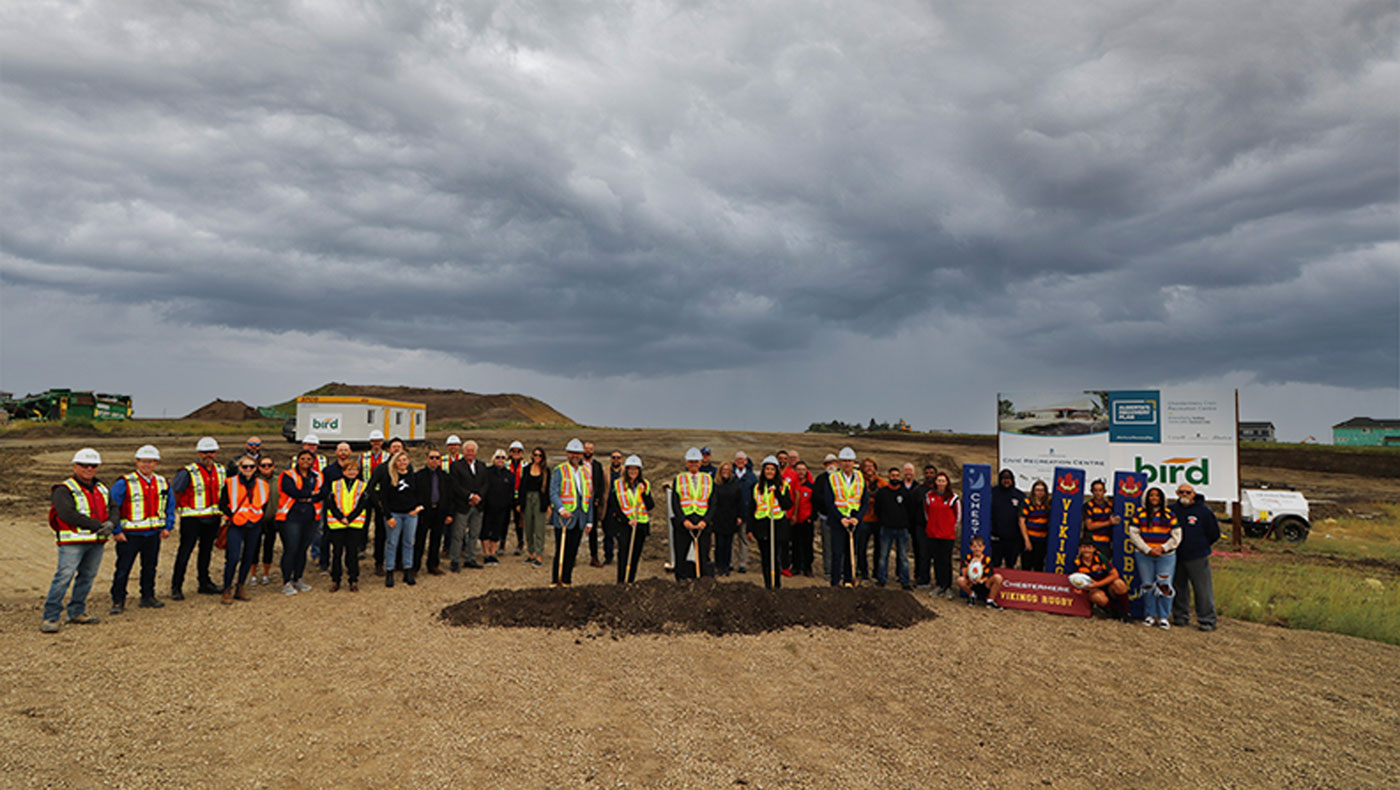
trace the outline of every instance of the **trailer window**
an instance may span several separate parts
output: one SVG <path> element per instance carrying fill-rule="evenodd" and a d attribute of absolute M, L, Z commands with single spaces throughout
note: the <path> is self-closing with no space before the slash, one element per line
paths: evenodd
<path fill-rule="evenodd" d="M 423 421 L 423 415 L 421 412 L 415 414 L 415 420 L 416 424 L 421 426 Z"/>
<path fill-rule="evenodd" d="M 402 418 L 403 414 L 401 411 L 395 413 L 395 425 L 402 425 Z"/>
<path fill-rule="evenodd" d="M 373 425 L 375 421 L 375 409 L 367 409 L 367 424 Z"/>

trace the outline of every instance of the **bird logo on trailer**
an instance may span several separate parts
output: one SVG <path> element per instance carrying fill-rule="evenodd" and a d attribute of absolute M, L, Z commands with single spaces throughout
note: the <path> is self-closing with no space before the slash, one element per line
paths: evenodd
<path fill-rule="evenodd" d="M 311 415 L 311 431 L 318 433 L 327 433 L 336 434 L 340 432 L 340 423 L 341 419 L 339 415 L 322 414 L 322 415 Z"/>
<path fill-rule="evenodd" d="M 1142 486 L 1135 477 L 1128 477 L 1121 480 L 1118 489 L 1118 495 L 1125 497 L 1135 499 L 1141 495 L 1143 491 Z"/>
<path fill-rule="evenodd" d="M 1079 491 L 1079 483 L 1073 474 L 1065 474 L 1060 477 L 1057 484 L 1059 491 L 1066 494 L 1073 494 Z"/>
<path fill-rule="evenodd" d="M 1144 474 L 1147 483 L 1175 484 L 1182 481 L 1197 485 L 1206 485 L 1210 483 L 1209 458 L 1182 457 L 1165 459 L 1157 465 L 1145 464 L 1141 456 L 1135 457 L 1134 471 Z M 1193 465 L 1192 461 L 1200 461 Z"/>

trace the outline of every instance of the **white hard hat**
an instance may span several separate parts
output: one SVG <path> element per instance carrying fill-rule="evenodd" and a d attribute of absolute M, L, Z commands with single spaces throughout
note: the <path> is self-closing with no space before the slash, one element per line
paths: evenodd
<path fill-rule="evenodd" d="M 369 436 L 369 440 L 384 440 L 384 435 L 381 430 L 375 429 L 370 432 Z"/>
<path fill-rule="evenodd" d="M 857 457 L 855 451 L 850 447 L 848 446 L 843 448 L 839 451 L 838 460 L 850 460 L 854 461 Z"/>
<path fill-rule="evenodd" d="M 94 448 L 82 448 L 75 453 L 71 463 L 80 464 L 101 464 L 100 454 Z"/>
<path fill-rule="evenodd" d="M 567 444 L 564 451 L 571 453 L 581 453 L 585 452 L 583 443 L 578 438 L 572 438 Z"/>
<path fill-rule="evenodd" d="M 633 466 L 641 469 L 643 465 L 639 456 L 634 454 L 627 457 L 624 463 L 624 467 Z"/>
<path fill-rule="evenodd" d="M 160 460 L 160 454 L 158 448 L 151 444 L 147 444 L 140 447 L 135 453 L 135 458 L 139 460 Z"/>
<path fill-rule="evenodd" d="M 216 452 L 220 449 L 217 441 L 212 437 L 206 436 L 197 441 L 196 452 Z"/>
<path fill-rule="evenodd" d="M 703 458 L 700 450 L 695 447 L 691 447 L 686 452 L 684 458 L 685 461 L 701 461 Z"/>
<path fill-rule="evenodd" d="M 446 445 L 461 445 L 462 441 L 460 437 L 454 434 L 448 437 L 445 442 Z"/>
<path fill-rule="evenodd" d="M 319 445 L 320 443 L 319 437 L 317 435 L 309 433 L 303 437 L 302 444 L 315 444 Z"/>
<path fill-rule="evenodd" d="M 761 464 L 763 466 L 770 465 L 770 464 L 776 467 L 779 466 L 779 463 L 775 456 L 771 455 L 767 455 L 763 460 Z"/>
<path fill-rule="evenodd" d="M 828 464 L 838 461 L 837 455 L 831 453 L 827 453 L 824 458 L 823 463 Z"/>
<path fill-rule="evenodd" d="M 516 440 L 511 442 L 508 449 L 517 449 L 524 450 L 524 445 L 520 441 Z"/>

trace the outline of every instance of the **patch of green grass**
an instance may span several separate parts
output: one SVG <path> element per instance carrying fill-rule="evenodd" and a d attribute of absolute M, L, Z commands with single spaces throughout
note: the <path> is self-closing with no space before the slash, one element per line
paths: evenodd
<path fill-rule="evenodd" d="M 1400 577 L 1383 571 L 1342 565 L 1329 567 L 1311 563 L 1296 563 L 1270 559 L 1266 560 L 1215 560 L 1212 568 L 1216 603 L 1222 614 L 1239 619 L 1294 628 L 1340 633 L 1400 645 Z"/>
<path fill-rule="evenodd" d="M 1251 548 L 1267 553 L 1294 554 L 1348 558 L 1364 558 L 1400 562 L 1400 504 L 1374 503 L 1374 511 L 1380 513 L 1379 517 L 1365 519 L 1352 516 L 1323 519 L 1314 523 L 1307 539 L 1299 544 L 1284 541 L 1250 540 Z"/>

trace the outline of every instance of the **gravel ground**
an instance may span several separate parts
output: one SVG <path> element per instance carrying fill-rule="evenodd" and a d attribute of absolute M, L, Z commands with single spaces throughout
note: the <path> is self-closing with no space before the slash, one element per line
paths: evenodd
<path fill-rule="evenodd" d="M 33 538 L 43 513 L 16 492 L 0 521 L 8 543 L 0 556 L 0 743 L 0 787 L 210 787 L 287 788 L 416 786 L 826 787 L 1057 786 L 1393 787 L 1400 772 L 1400 649 L 1376 642 L 1223 620 L 1218 632 L 1170 631 L 1024 612 L 995 612 L 919 595 L 940 616 L 905 629 L 790 629 L 754 635 L 613 636 L 601 631 L 450 627 L 436 616 L 445 607 L 489 590 L 547 584 L 548 568 L 532 569 L 507 556 L 501 566 L 386 589 L 370 574 L 360 593 L 327 593 L 327 576 L 312 573 L 313 592 L 286 598 L 274 588 L 254 588 L 253 601 L 225 607 L 209 596 L 106 618 L 110 553 L 91 601 L 104 623 L 40 634 L 38 586 L 53 572 L 53 543 Z M 579 567 L 578 584 L 608 584 L 615 570 Z M 160 583 L 165 595 L 174 542 L 162 554 Z M 43 452 L 42 472 L 55 472 L 57 450 Z M 661 570 L 653 552 L 641 576 Z"/>

